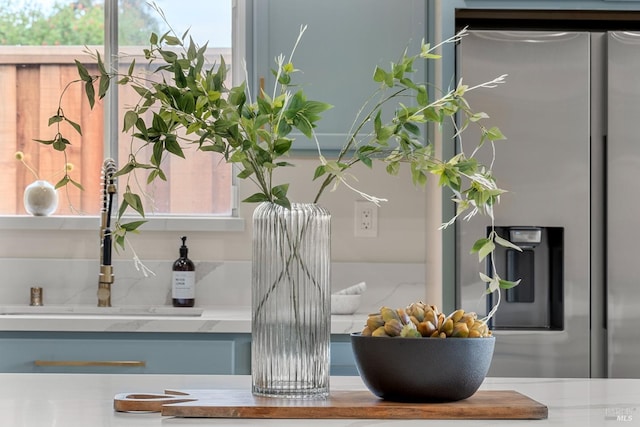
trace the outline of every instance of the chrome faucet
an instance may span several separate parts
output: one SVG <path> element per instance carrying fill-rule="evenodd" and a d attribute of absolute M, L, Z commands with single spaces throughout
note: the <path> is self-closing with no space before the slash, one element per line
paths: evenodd
<path fill-rule="evenodd" d="M 98 289 L 97 293 L 98 303 L 98 307 L 111 307 L 111 285 L 114 281 L 112 262 L 112 242 L 111 219 L 114 196 L 116 194 L 115 175 L 117 168 L 115 161 L 109 158 L 104 161 L 102 169 L 102 188 L 101 192 L 102 202 L 101 216 L 100 239 L 100 267 Z"/>

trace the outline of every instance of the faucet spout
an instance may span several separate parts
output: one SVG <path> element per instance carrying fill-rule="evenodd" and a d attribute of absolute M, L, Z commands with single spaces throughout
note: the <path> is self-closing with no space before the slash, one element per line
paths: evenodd
<path fill-rule="evenodd" d="M 104 162 L 102 169 L 102 205 L 101 216 L 100 239 L 100 267 L 97 296 L 98 300 L 98 307 L 111 307 L 111 286 L 114 282 L 114 278 L 111 255 L 112 255 L 112 235 L 110 227 L 113 204 L 113 199 L 116 192 L 115 175 L 117 171 L 117 167 L 113 159 L 108 158 Z"/>

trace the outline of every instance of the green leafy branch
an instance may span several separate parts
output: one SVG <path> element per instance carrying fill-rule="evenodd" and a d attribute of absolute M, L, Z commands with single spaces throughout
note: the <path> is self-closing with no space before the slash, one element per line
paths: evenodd
<path fill-rule="evenodd" d="M 151 33 L 148 47 L 142 52 L 150 71 L 146 74 L 136 72 L 136 61 L 132 61 L 126 73 L 113 72 L 106 69 L 99 53 L 92 54 L 98 65 L 98 74 L 92 76 L 85 66 L 75 61 L 80 79 L 68 84 L 81 83 L 91 107 L 109 91 L 112 83 L 131 87 L 139 96 L 139 103 L 125 112 L 123 132 L 131 134 L 131 149 L 127 160 L 115 175 L 127 179 L 114 233 L 116 243 L 123 247 L 127 232 L 136 232 L 144 220 L 121 224 L 122 215 L 130 208 L 145 218 L 143 199 L 134 189 L 131 179 L 138 172 L 145 172 L 147 183 L 168 178 L 161 167 L 169 156 L 184 158 L 184 149 L 189 146 L 222 154 L 226 161 L 236 165 L 239 178 L 250 180 L 258 189 L 244 202 L 268 202 L 288 208 L 292 205 L 287 195 L 290 184 L 274 182 L 274 170 L 293 165 L 286 159 L 292 146 L 292 132 L 298 131 L 316 143 L 320 162 L 312 178 L 321 182 L 314 202 L 318 201 L 325 189 L 342 184 L 375 203 L 385 200 L 360 191 L 349 183 L 349 169 L 359 162 L 371 168 L 377 159 L 384 163 L 389 174 L 396 175 L 403 163 L 408 163 L 414 185 L 425 185 L 430 175 L 437 178 L 439 187 L 451 189 L 457 213 L 442 228 L 454 223 L 461 215 L 466 220 L 477 214 L 489 215 L 493 219 L 493 208 L 505 191 L 498 187 L 492 172 L 493 157 L 489 165 L 482 164 L 475 156 L 485 144 L 489 143 L 495 158 L 495 142 L 505 139 L 498 128 L 484 126 L 487 113 L 473 111 L 464 96 L 471 90 L 494 87 L 504 82 L 505 75 L 471 88 L 461 83 L 446 93 L 413 79 L 415 62 L 440 59 L 435 52 L 442 44 L 455 42 L 466 35 L 466 29 L 435 46 L 423 42 L 418 53 L 410 55 L 405 50 L 397 62 L 392 62 L 389 69 L 375 68 L 372 78 L 379 86 L 357 114 L 345 143 L 335 159 L 324 158 L 314 130 L 323 112 L 332 107 L 327 103 L 308 99 L 304 92 L 293 84 L 293 75 L 298 71 L 293 64 L 293 55 L 307 27 L 302 27 L 288 60 L 281 54 L 276 60 L 274 87 L 271 96 L 261 89 L 254 100 L 245 82 L 230 88 L 226 86 L 227 66 L 221 55 L 219 63 L 210 64 L 206 55 L 208 45 L 198 46 L 187 32 L 178 37 L 172 29 L 162 35 Z M 446 120 L 462 122 L 453 139 L 460 145 L 459 153 L 448 159 L 437 158 L 432 144 L 421 135 L 426 124 L 442 126 Z M 39 140 L 64 153 L 70 143 L 60 132 L 60 123 L 67 122 L 80 134 L 82 128 L 63 113 L 61 97 L 57 112 L 48 122 L 58 130 L 52 140 Z M 489 237 L 478 240 L 474 248 L 483 258 L 494 253 L 495 244 L 510 244 L 497 236 L 493 230 Z M 469 156 L 462 147 L 462 134 L 471 125 L 480 127 L 481 137 Z M 495 275 L 487 282 L 490 292 L 512 285 Z M 57 185 L 78 184 L 67 173 Z M 143 156 L 143 148 L 151 148 L 151 156 Z M 395 108 L 391 114 L 386 113 L 390 104 Z"/>
<path fill-rule="evenodd" d="M 412 78 L 416 61 L 436 60 L 441 57 L 433 52 L 443 44 L 455 42 L 467 34 L 464 30 L 435 47 L 423 42 L 419 53 L 410 56 L 405 51 L 398 62 L 392 62 L 388 70 L 376 66 L 372 79 L 380 86 L 360 109 L 349 135 L 336 159 L 329 161 L 323 157 L 318 146 L 321 162 L 314 174 L 314 179 L 324 177 L 315 199 L 316 203 L 325 189 L 341 183 L 353 188 L 347 181 L 349 168 L 360 161 L 371 169 L 376 159 L 386 163 L 386 171 L 392 175 L 398 174 L 402 163 L 409 163 L 413 184 L 424 186 L 431 174 L 437 177 L 439 186 L 450 188 L 455 196 L 451 199 L 458 205 L 457 214 L 447 225 L 454 222 L 459 215 L 470 210 L 468 217 L 485 212 L 498 201 L 499 197 L 504 191 L 497 187 L 490 168 L 480 163 L 475 157 L 479 150 L 488 140 L 491 144 L 505 138 L 497 127 L 487 128 L 480 122 L 489 115 L 471 109 L 464 96 L 470 90 L 493 87 L 504 82 L 505 75 L 472 88 L 461 83 L 455 88 L 443 94 L 432 88 L 433 96 L 426 84 L 415 82 Z M 471 123 L 480 126 L 482 136 L 471 156 L 466 157 L 463 151 L 450 159 L 440 159 L 435 156 L 433 145 L 424 141 L 421 129 L 427 123 L 442 125 L 446 119 L 455 123 L 456 118 L 464 120 L 455 136 L 458 140 L 463 132 Z M 389 119 L 383 120 L 383 108 L 392 102 L 396 102 L 397 107 Z M 386 200 L 360 192 L 361 196 L 376 203 Z"/>

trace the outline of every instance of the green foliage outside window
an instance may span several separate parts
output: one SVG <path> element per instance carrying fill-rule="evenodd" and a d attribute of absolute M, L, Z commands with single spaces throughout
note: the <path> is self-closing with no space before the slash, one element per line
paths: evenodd
<path fill-rule="evenodd" d="M 59 0 L 51 7 L 46 7 L 34 0 L 23 2 L 16 0 L 5 0 L 0 2 L 0 45 L 20 45 L 43 46 L 70 45 L 100 45 L 104 43 L 104 1 L 88 0 Z M 148 33 L 158 31 L 159 25 L 155 15 L 151 13 L 145 0 L 119 0 L 119 45 L 148 45 Z"/>

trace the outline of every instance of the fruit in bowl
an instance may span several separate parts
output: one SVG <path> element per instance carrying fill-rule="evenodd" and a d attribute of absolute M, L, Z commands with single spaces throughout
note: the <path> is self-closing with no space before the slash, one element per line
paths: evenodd
<path fill-rule="evenodd" d="M 364 328 L 361 333 L 364 336 L 385 337 L 425 337 L 444 338 L 448 337 L 471 338 L 490 337 L 491 333 L 484 320 L 478 319 L 476 313 L 459 309 L 447 316 L 440 312 L 436 306 L 420 302 L 409 305 L 406 309 L 401 308 L 395 309 L 383 306 L 378 313 L 370 314 Z"/>
<path fill-rule="evenodd" d="M 482 320 L 474 314 L 458 310 L 446 316 L 438 312 L 437 307 L 415 302 L 405 309 L 391 309 L 385 306 L 377 313 L 369 315 L 366 326 L 361 333 L 351 333 L 352 347 L 360 376 L 367 387 L 374 395 L 387 400 L 400 401 L 437 402 L 462 400 L 473 395 L 481 385 L 489 369 L 494 351 L 495 339 Z M 420 308 L 426 313 L 422 318 Z"/>

